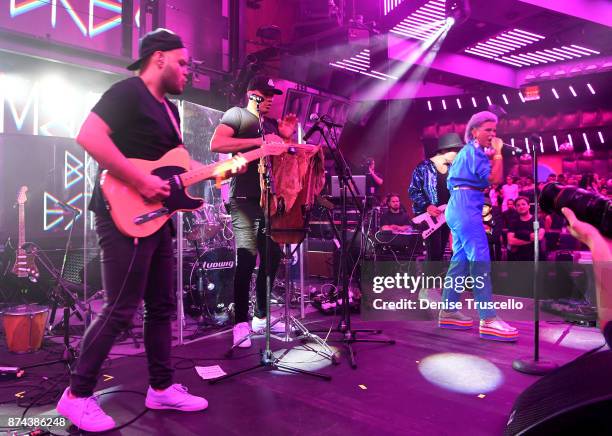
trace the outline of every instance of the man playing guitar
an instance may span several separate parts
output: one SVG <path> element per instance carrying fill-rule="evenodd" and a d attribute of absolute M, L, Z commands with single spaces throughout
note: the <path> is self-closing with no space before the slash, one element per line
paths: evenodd
<path fill-rule="evenodd" d="M 439 208 L 448 202 L 450 195 L 446 185 L 446 181 L 449 168 L 463 144 L 459 135 L 455 133 L 444 134 L 439 139 L 436 154 L 432 157 L 423 161 L 415 168 L 409 190 L 409 194 L 413 202 L 413 207 L 415 215 L 426 213 L 435 218 L 444 217 L 444 212 Z M 450 232 L 448 225 L 442 223 L 442 226 L 425 239 L 427 250 L 427 261 L 442 261 L 445 248 L 448 243 Z"/>
<path fill-rule="evenodd" d="M 233 331 L 233 344 L 243 348 L 250 347 L 248 316 L 250 280 L 256 264 L 257 253 L 260 257 L 256 286 L 257 303 L 252 324 L 253 331 L 264 330 L 266 323 L 266 295 L 265 226 L 264 211 L 260 205 L 261 187 L 257 163 L 248 164 L 246 172 L 231 178 L 229 205 L 237 251 L 237 261 L 234 285 L 235 311 L 235 325 Z M 225 112 L 211 140 L 211 151 L 222 153 L 234 153 L 247 151 L 262 145 L 262 136 L 260 131 L 259 116 L 264 116 L 269 112 L 274 95 L 281 95 L 282 91 L 276 88 L 272 80 L 263 76 L 256 76 L 249 82 L 247 93 L 248 103 L 246 107 L 234 107 Z M 298 123 L 295 114 L 289 114 L 280 121 L 264 118 L 263 125 L 266 142 L 286 142 L 290 140 Z M 270 240 L 270 270 L 273 284 L 282 253 L 278 244 Z M 275 322 L 272 327 L 272 332 L 284 332 L 286 326 L 281 322 Z"/>
<path fill-rule="evenodd" d="M 101 191 L 98 177 L 89 208 L 96 213 L 96 228 L 102 253 L 103 278 L 106 300 L 102 312 L 86 331 L 82 341 L 80 355 L 72 371 L 69 388 L 65 390 L 57 406 L 57 411 L 82 430 L 94 432 L 106 431 L 116 426 L 114 420 L 101 409 L 93 393 L 101 367 L 118 335 L 129 326 L 135 312 L 143 299 L 145 303 L 144 340 L 148 360 L 149 384 L 145 405 L 151 409 L 170 409 L 186 411 L 204 410 L 208 404 L 205 398 L 192 395 L 181 384 L 173 384 L 173 370 L 171 362 L 171 317 L 175 309 L 175 299 L 173 281 L 173 231 L 170 220 L 149 237 L 131 238 L 120 232 L 111 218 Z M 169 196 L 170 190 L 169 182 L 138 168 L 128 158 L 155 160 L 176 147 L 182 147 L 179 114 L 176 106 L 166 98 L 166 94 L 178 95 L 183 92 L 187 79 L 188 54 L 179 36 L 165 29 L 158 29 L 144 36 L 140 43 L 138 60 L 127 69 L 139 71 L 139 75 L 116 83 L 98 101 L 85 121 L 77 137 L 77 142 L 96 159 L 101 168 L 135 188 L 147 201 L 159 201 Z"/>

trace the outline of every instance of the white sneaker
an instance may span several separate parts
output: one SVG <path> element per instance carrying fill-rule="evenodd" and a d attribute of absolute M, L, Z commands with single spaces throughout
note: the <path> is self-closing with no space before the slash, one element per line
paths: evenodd
<path fill-rule="evenodd" d="M 208 408 L 208 402 L 205 398 L 189 394 L 185 386 L 178 384 L 174 384 L 164 390 L 159 392 L 154 390 L 149 385 L 145 402 L 145 406 L 150 409 L 168 409 L 184 411 L 200 411 Z"/>
<path fill-rule="evenodd" d="M 86 397 L 69 397 L 69 388 L 66 388 L 56 407 L 57 412 L 71 421 L 77 427 L 82 430 L 90 432 L 101 432 L 110 430 L 116 426 L 115 421 L 101 409 L 98 403 L 98 399 L 96 396 Z"/>
<path fill-rule="evenodd" d="M 233 344 L 235 347 L 238 343 L 238 348 L 246 348 L 251 347 L 251 341 L 250 337 L 248 337 L 251 332 L 247 322 L 242 322 L 237 324 L 233 328 Z M 242 339 L 246 337 L 246 339 Z"/>
<path fill-rule="evenodd" d="M 259 318 L 254 316 L 252 320 L 252 330 L 256 332 L 261 332 L 265 330 L 266 326 L 266 318 Z M 274 323 L 277 319 L 271 316 L 271 324 L 273 324 L 275 324 L 271 326 L 271 333 L 285 333 L 285 326 L 284 322 L 280 321 Z"/>

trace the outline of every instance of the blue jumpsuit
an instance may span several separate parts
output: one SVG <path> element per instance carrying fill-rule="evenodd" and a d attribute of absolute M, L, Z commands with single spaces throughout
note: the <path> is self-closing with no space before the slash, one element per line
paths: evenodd
<path fill-rule="evenodd" d="M 453 278 L 453 284 L 458 276 L 483 277 L 484 287 L 473 286 L 475 300 L 479 302 L 490 302 L 492 297 L 492 287 L 490 277 L 490 259 L 488 242 L 483 224 L 482 213 L 484 202 L 484 194 L 481 190 L 490 185 L 488 179 L 491 172 L 491 165 L 482 148 L 472 139 L 461 149 L 450 168 L 447 180 L 447 185 L 451 196 L 445 212 L 446 220 L 451 230 L 453 254 L 443 290 L 443 298 L 445 302 L 458 302 L 461 294 L 449 285 L 449 277 Z M 478 309 L 480 319 L 495 317 L 495 309 Z M 480 190 L 452 189 L 460 186 L 476 188 Z"/>

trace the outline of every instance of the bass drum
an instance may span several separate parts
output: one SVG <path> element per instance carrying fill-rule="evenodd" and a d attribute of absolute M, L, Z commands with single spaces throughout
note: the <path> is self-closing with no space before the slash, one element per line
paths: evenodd
<path fill-rule="evenodd" d="M 191 316 L 199 314 L 214 319 L 216 323 L 221 324 L 229 323 L 230 313 L 230 308 L 233 302 L 234 277 L 236 260 L 234 250 L 226 247 L 219 247 L 205 251 L 196 259 L 186 264 L 185 278 L 188 282 L 185 308 L 191 308 Z"/>

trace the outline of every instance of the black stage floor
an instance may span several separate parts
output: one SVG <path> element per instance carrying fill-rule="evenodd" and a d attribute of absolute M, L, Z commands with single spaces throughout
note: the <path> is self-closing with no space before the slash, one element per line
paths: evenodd
<path fill-rule="evenodd" d="M 176 367 L 176 381 L 189 387 L 190 392 L 207 397 L 210 404 L 208 410 L 196 413 L 149 411 L 127 427 L 109 434 L 126 435 L 386 435 L 428 434 L 445 435 L 501 435 L 514 399 L 537 378 L 518 373 L 511 368 L 513 359 L 532 354 L 533 325 L 527 322 L 513 323 L 520 328 L 520 340 L 517 344 L 499 343 L 479 340 L 476 330 L 466 332 L 439 330 L 432 321 L 360 323 L 356 315 L 354 327 L 382 328 L 387 336 L 397 341 L 396 345 L 355 344 L 357 369 L 350 368 L 344 353 L 340 365 L 334 366 L 314 353 L 295 351 L 285 357 L 286 363 L 320 371 L 333 377 L 330 382 L 296 374 L 285 374 L 258 370 L 212 386 L 198 377 L 193 365 L 220 365 L 227 373 L 259 363 L 259 349 L 265 344 L 262 337 L 255 339 L 252 348 L 238 350 L 232 360 L 223 357 L 231 340 L 231 331 L 224 332 L 173 348 L 173 356 Z M 107 393 L 101 397 L 102 407 L 122 425 L 145 411 L 143 394 L 147 386 L 146 358 L 141 354 L 130 356 L 116 356 L 105 368 L 97 389 Z M 541 330 L 542 341 L 541 355 L 562 364 L 603 343 L 603 338 L 596 329 L 544 321 Z M 57 378 L 61 364 L 35 369 L 17 383 L 10 381 L 0 381 L 1 416 L 21 416 L 23 409 L 15 401 L 25 402 L 56 383 L 50 394 L 57 394 L 65 385 L 65 380 Z M 0 365 L 19 365 L 48 359 L 62 347 L 54 343 L 47 343 L 43 351 L 29 355 L 9 355 L 3 343 L 0 351 Z M 310 313 L 306 320 L 310 328 L 335 324 L 335 318 Z M 27 416 L 55 416 L 53 403 L 29 409 Z M 272 340 L 273 351 L 285 348 L 287 343 Z M 66 428 L 53 428 L 55 434 L 66 434 Z"/>

